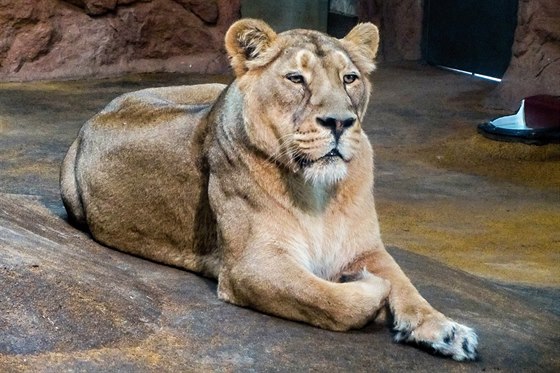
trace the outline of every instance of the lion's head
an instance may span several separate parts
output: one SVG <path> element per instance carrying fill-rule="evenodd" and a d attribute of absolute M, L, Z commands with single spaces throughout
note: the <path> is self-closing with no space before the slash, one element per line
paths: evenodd
<path fill-rule="evenodd" d="M 293 30 L 277 34 L 265 23 L 259 20 L 245 19 L 233 24 L 226 36 L 226 47 L 237 78 L 237 84 L 243 95 L 243 112 L 247 133 L 251 142 L 275 161 L 302 175 L 307 180 L 315 184 L 334 184 L 346 176 L 348 166 L 365 139 L 361 124 L 368 103 L 371 87 L 368 76 L 375 68 L 374 62 L 379 40 L 377 27 L 370 23 L 358 24 L 344 39 L 337 39 L 315 31 L 305 30 Z"/>

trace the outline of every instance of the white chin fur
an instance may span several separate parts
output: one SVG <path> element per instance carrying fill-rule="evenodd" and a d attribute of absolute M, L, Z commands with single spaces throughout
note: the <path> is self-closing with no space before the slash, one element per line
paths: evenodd
<path fill-rule="evenodd" d="M 306 181 L 316 186 L 324 186 L 333 185 L 339 182 L 345 178 L 347 174 L 347 166 L 342 161 L 338 161 L 328 164 L 324 164 L 321 162 L 314 163 L 304 168 L 303 175 Z"/>

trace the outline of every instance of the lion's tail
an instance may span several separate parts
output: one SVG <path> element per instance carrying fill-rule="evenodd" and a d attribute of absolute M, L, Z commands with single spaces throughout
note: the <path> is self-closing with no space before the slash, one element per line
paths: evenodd
<path fill-rule="evenodd" d="M 62 164 L 60 175 L 60 183 L 62 200 L 68 214 L 68 218 L 71 223 L 81 226 L 85 226 L 87 225 L 82 201 L 77 183 L 75 170 L 78 150 L 80 142 L 79 136 L 72 144 L 67 153 Z"/>

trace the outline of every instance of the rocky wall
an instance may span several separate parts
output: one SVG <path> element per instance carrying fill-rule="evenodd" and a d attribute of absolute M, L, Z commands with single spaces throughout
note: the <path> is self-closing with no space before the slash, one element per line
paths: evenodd
<path fill-rule="evenodd" d="M 182 72 L 215 73 L 227 71 L 228 65 L 223 46 L 224 35 L 230 24 L 240 17 L 240 0 L 17 0 L 0 0 L 0 81 L 24 81 L 42 79 L 63 79 L 85 77 L 103 77 L 128 72 Z"/>
<path fill-rule="evenodd" d="M 487 100 L 487 106 L 513 110 L 517 108 L 522 98 L 538 94 L 560 95 L 560 3 L 556 0 L 520 0 L 518 11 L 518 24 L 516 29 L 511 62 L 503 78 L 502 82 Z"/>
<path fill-rule="evenodd" d="M 0 81 L 21 81 L 43 79 L 62 79 L 86 77 L 102 77 L 131 72 L 182 72 L 215 73 L 227 71 L 228 65 L 223 46 L 223 37 L 230 24 L 240 16 L 240 0 L 0 0 Z M 501 83 L 486 101 L 489 107 L 515 109 L 523 97 L 538 94 L 560 95 L 560 7 L 555 0 L 520 0 L 517 26 L 510 65 Z M 359 0 L 358 5 L 359 20 L 373 22 L 380 26 L 382 38 L 379 61 L 421 60 L 423 0 L 388 1 L 384 0 Z"/>
<path fill-rule="evenodd" d="M 403 0 L 399 1 L 379 0 L 358 0 L 358 17 L 361 22 L 369 21 L 375 23 L 380 28 L 381 42 L 378 59 L 384 61 L 421 60 L 421 54 L 422 22 L 423 14 L 423 0 Z"/>

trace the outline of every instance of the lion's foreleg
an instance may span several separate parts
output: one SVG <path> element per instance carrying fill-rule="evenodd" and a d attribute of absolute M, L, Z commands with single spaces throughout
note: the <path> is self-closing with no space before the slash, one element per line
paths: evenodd
<path fill-rule="evenodd" d="M 357 271 L 365 268 L 374 274 L 390 281 L 391 285 L 391 291 L 389 297 L 389 305 L 394 317 L 395 341 L 410 342 L 429 347 L 444 355 L 450 356 L 457 360 L 471 360 L 477 357 L 477 336 L 472 329 L 451 320 L 435 309 L 424 299 L 388 252 L 382 247 L 364 255 L 354 262 L 347 270 L 352 271 Z"/>
<path fill-rule="evenodd" d="M 274 255 L 258 254 L 252 255 L 229 270 L 225 270 L 220 274 L 218 291 L 221 298 L 232 303 L 257 309 L 263 312 L 289 319 L 305 322 L 326 329 L 340 331 L 361 327 L 374 318 L 377 312 L 384 304 L 390 289 L 389 282 L 366 272 L 355 281 L 344 283 L 336 283 L 324 280 L 316 276 L 287 254 L 280 254 L 275 250 L 261 250 L 261 252 L 274 252 Z"/>

